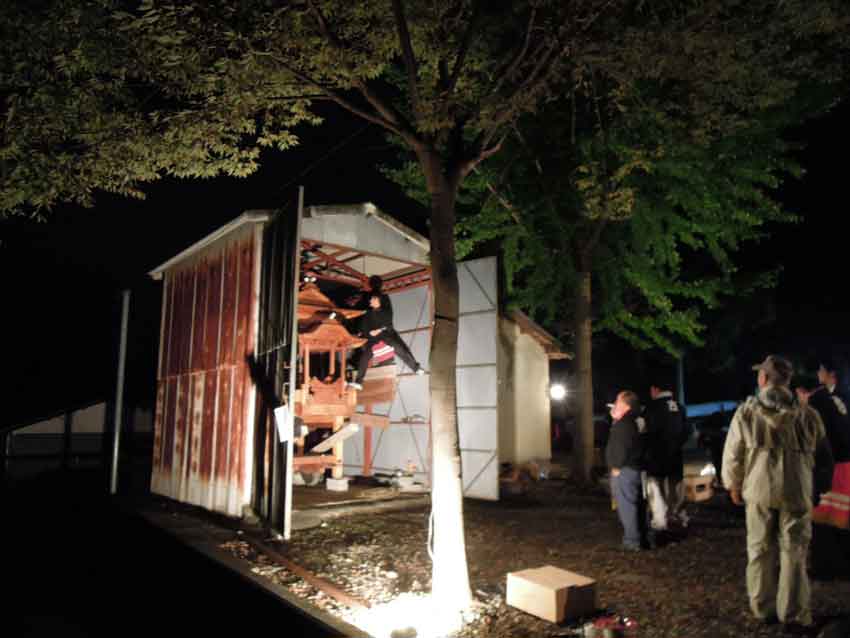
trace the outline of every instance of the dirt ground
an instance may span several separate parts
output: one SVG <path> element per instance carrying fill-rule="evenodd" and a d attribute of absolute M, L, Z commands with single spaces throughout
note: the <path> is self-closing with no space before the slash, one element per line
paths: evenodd
<path fill-rule="evenodd" d="M 549 480 L 536 483 L 527 494 L 493 503 L 466 501 L 466 535 L 471 583 L 478 605 L 458 637 L 518 638 L 568 636 L 577 622 L 555 625 L 505 605 L 506 573 L 549 564 L 597 579 L 599 611 L 630 616 L 638 621 L 640 638 L 662 637 L 783 636 L 782 625 L 765 626 L 755 621 L 748 612 L 744 576 L 746 559 L 743 511 L 732 506 L 724 492 L 706 502 L 688 505 L 692 521 L 686 535 L 657 549 L 638 553 L 625 553 L 619 549 L 621 530 L 606 493 L 600 489 L 579 489 L 564 481 Z M 276 545 L 278 550 L 302 566 L 374 606 L 388 601 L 402 593 L 426 593 L 430 586 L 430 564 L 427 548 L 428 509 L 419 509 L 331 520 L 319 527 L 294 533 L 292 541 Z M 252 563 L 254 572 L 263 574 L 324 609 L 356 624 L 356 614 L 254 551 L 252 547 L 235 536 L 222 547 Z M 812 582 L 812 605 L 818 629 L 833 621 L 850 617 L 850 581 Z"/>

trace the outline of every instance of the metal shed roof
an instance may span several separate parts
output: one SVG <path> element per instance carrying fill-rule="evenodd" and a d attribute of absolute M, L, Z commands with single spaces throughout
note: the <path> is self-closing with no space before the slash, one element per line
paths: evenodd
<path fill-rule="evenodd" d="M 357 204 L 312 206 L 305 209 L 302 225 L 302 239 L 350 248 L 360 253 L 378 256 L 410 264 L 428 265 L 430 246 L 428 239 L 379 209 L 371 202 Z M 147 273 L 154 279 L 161 279 L 165 271 L 195 254 L 245 224 L 263 222 L 271 218 L 273 212 L 266 210 L 252 210 L 244 213 L 190 246 Z"/>

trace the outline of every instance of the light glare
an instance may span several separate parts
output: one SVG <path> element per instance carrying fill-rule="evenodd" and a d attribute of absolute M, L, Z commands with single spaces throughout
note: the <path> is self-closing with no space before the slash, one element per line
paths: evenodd
<path fill-rule="evenodd" d="M 558 401 L 562 400 L 566 397 L 567 393 L 566 387 L 562 384 L 552 384 L 550 388 L 550 395 L 551 399 Z"/>
<path fill-rule="evenodd" d="M 442 613 L 437 609 L 432 596 L 425 594 L 403 593 L 390 602 L 374 606 L 369 609 L 358 612 L 354 618 L 353 623 L 375 638 L 389 638 L 394 635 L 416 636 L 418 638 L 441 638 L 457 631 L 462 625 L 461 615 Z"/>

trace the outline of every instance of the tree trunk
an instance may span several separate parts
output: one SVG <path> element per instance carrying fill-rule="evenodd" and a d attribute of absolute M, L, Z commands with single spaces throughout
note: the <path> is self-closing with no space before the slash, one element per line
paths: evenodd
<path fill-rule="evenodd" d="M 579 481 L 590 482 L 594 453 L 593 391 L 592 380 L 592 329 L 591 306 L 591 272 L 583 267 L 578 273 L 578 284 L 576 294 L 576 322 L 575 329 L 576 365 L 578 385 L 579 404 L 577 426 L 577 439 L 575 447 L 575 475 Z"/>
<path fill-rule="evenodd" d="M 459 293 L 454 238 L 456 183 L 431 174 L 428 183 L 442 183 L 439 188 L 431 190 L 431 222 L 430 235 L 432 280 L 434 296 L 435 320 L 430 353 L 430 388 L 432 455 L 432 524 L 433 538 L 432 595 L 441 612 L 458 617 L 457 612 L 467 608 L 472 600 L 467 564 L 463 518 L 463 501 L 456 401 L 456 364 L 458 332 Z"/>

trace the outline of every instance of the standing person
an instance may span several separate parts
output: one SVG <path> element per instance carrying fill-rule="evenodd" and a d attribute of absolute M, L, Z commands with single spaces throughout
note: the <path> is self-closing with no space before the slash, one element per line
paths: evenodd
<path fill-rule="evenodd" d="M 803 382 L 797 391 L 800 401 L 815 409 L 821 417 L 834 459 L 834 471 L 823 481 L 832 483 L 828 492 L 819 495 L 821 500 L 813 510 L 813 535 L 811 547 L 812 565 L 812 576 L 817 579 L 829 579 L 850 576 L 850 565 L 847 558 L 850 553 L 850 416 L 840 410 L 844 402 L 837 401 L 826 386 Z M 816 470 L 828 472 L 829 468 L 816 468 Z"/>
<path fill-rule="evenodd" d="M 683 481 L 683 456 L 682 449 L 690 434 L 686 426 L 684 409 L 673 397 L 672 393 L 660 379 L 650 387 L 651 400 L 644 413 L 647 424 L 645 433 L 647 449 L 646 465 L 647 479 L 647 496 L 651 517 L 650 525 L 654 531 L 667 531 L 669 521 L 687 527 L 688 519 L 685 509 L 685 493 Z"/>
<path fill-rule="evenodd" d="M 827 390 L 829 395 L 833 400 L 839 412 L 843 415 L 850 413 L 850 401 L 845 393 L 841 390 L 839 376 L 837 366 L 831 358 L 826 357 L 821 360 L 817 374 L 818 380 Z"/>
<path fill-rule="evenodd" d="M 639 400 L 635 393 L 627 390 L 619 393 L 610 411 L 613 420 L 605 452 L 607 464 L 610 470 L 610 479 L 612 496 L 615 500 L 619 519 L 623 527 L 623 549 L 627 551 L 639 551 L 649 544 L 645 529 L 646 511 L 642 488 L 641 473 L 643 469 L 644 449 L 644 441 L 638 427 Z"/>
<path fill-rule="evenodd" d="M 389 296 L 382 292 L 383 280 L 378 275 L 374 275 L 369 278 L 370 289 L 365 296 L 368 301 L 366 312 L 360 319 L 360 328 L 368 340 L 362 347 L 358 360 L 358 367 L 356 379 L 348 385 L 358 390 L 362 390 L 362 383 L 373 355 L 373 347 L 382 342 L 395 350 L 395 352 L 414 373 L 422 375 L 424 371 L 411 352 L 407 345 L 393 327 L 393 309 Z"/>
<path fill-rule="evenodd" d="M 766 622 L 778 619 L 791 628 L 808 627 L 812 624 L 809 582 L 806 570 L 806 558 L 811 535 L 811 513 L 814 493 L 813 470 L 815 462 L 826 464 L 831 462 L 822 421 L 814 409 L 794 402 L 789 386 L 793 371 L 790 361 L 771 354 L 752 369 L 757 370 L 758 392 L 738 407 L 732 420 L 724 448 L 722 478 L 734 504 L 746 506 L 747 547 L 748 561 L 746 573 L 750 607 L 756 617 Z"/>

